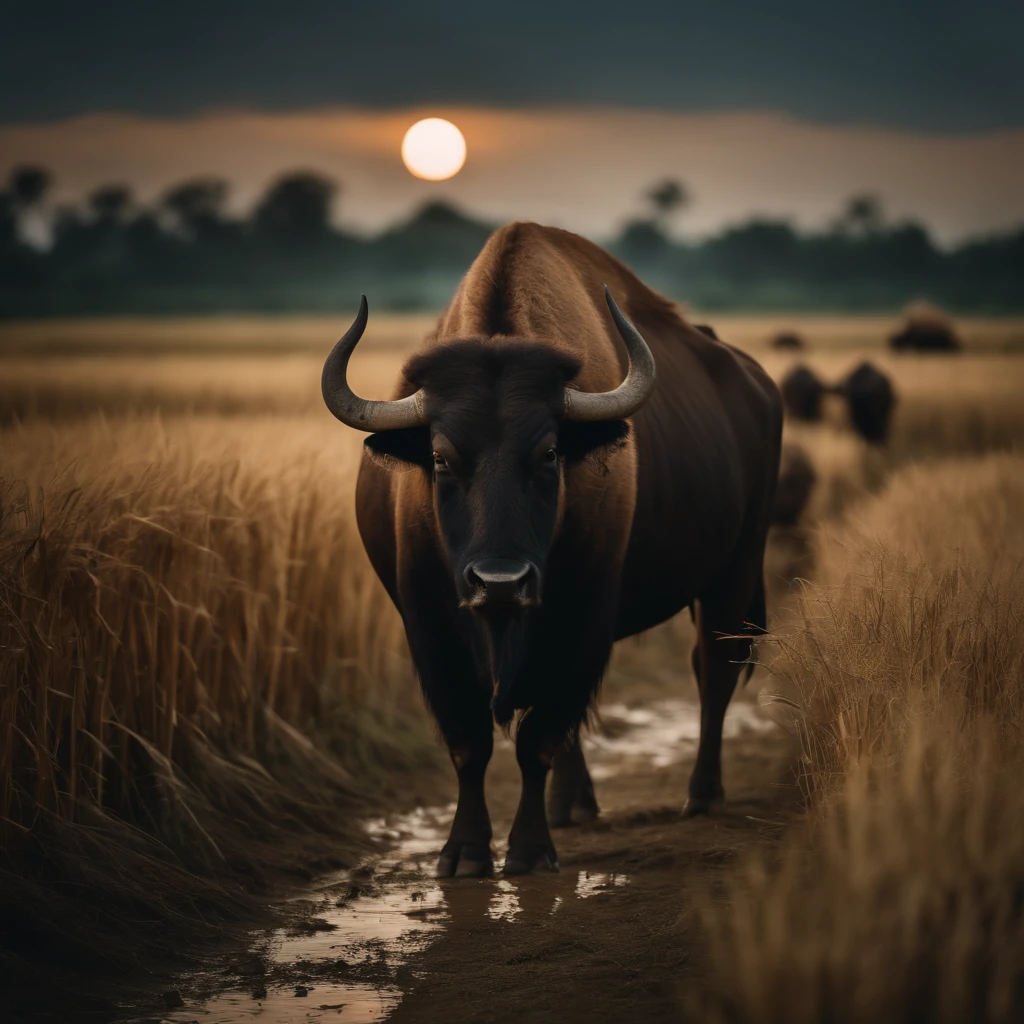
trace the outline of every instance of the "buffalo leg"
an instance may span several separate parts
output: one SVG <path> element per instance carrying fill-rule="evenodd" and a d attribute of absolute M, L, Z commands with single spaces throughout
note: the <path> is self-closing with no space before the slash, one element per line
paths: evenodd
<path fill-rule="evenodd" d="M 468 651 L 453 637 L 446 643 L 420 645 L 416 641 L 428 629 L 406 629 L 427 703 L 439 726 L 457 775 L 458 783 L 458 802 L 449 837 L 441 852 L 436 868 L 436 877 L 483 877 L 493 871 L 491 847 L 492 830 L 484 792 L 484 779 L 493 748 L 493 721 L 487 690 L 478 684 L 474 665 Z M 432 637 L 442 635 L 440 626 L 428 622 Z M 444 651 L 444 658 L 436 657 L 438 650 Z"/>
<path fill-rule="evenodd" d="M 591 778 L 585 760 L 578 732 L 557 749 L 553 758 L 551 778 L 548 788 L 547 801 L 547 816 L 550 828 L 560 828 L 591 821 L 598 816 L 599 811 Z"/>
<path fill-rule="evenodd" d="M 751 640 L 736 636 L 743 631 L 742 618 L 725 629 L 702 608 L 697 618 L 698 630 L 698 648 L 694 653 L 693 661 L 700 694 L 700 738 L 695 766 L 690 779 L 688 796 L 683 813 L 687 816 L 709 813 L 713 806 L 724 800 L 721 772 L 721 752 L 724 717 L 745 660 L 750 656 Z"/>
<path fill-rule="evenodd" d="M 441 852 L 436 869 L 436 877 L 482 877 L 492 873 L 493 867 L 491 848 L 492 829 L 484 794 L 484 779 L 493 748 L 493 726 L 489 707 L 481 700 L 478 707 L 463 708 L 461 713 L 454 721 L 446 716 L 440 723 L 458 779 L 458 802 L 449 837 Z"/>
<path fill-rule="evenodd" d="M 504 868 L 505 875 L 523 874 L 535 871 L 557 871 L 559 866 L 556 851 L 549 832 L 544 801 L 546 779 L 557 749 L 565 743 L 565 728 L 556 726 L 553 721 L 534 708 L 521 720 L 516 739 L 516 755 L 522 777 L 521 798 L 509 837 L 509 845 Z"/>

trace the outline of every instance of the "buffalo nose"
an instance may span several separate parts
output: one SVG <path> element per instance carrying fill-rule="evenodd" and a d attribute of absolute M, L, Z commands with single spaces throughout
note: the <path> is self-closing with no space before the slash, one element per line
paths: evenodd
<path fill-rule="evenodd" d="M 536 603 L 538 596 L 538 572 L 532 563 L 518 560 L 496 559 L 484 559 L 471 564 L 465 569 L 465 577 L 471 592 L 470 604 L 474 607 L 503 607 L 508 608 L 525 607 Z"/>

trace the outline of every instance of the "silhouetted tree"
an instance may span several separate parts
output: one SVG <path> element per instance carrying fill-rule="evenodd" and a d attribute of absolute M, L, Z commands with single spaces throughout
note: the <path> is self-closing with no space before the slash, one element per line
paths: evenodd
<path fill-rule="evenodd" d="M 853 196 L 848 200 L 839 222 L 839 228 L 853 234 L 864 236 L 878 233 L 884 225 L 884 213 L 881 199 L 875 195 L 866 193 Z"/>
<path fill-rule="evenodd" d="M 209 235 L 225 222 L 225 208 L 229 192 L 229 185 L 225 180 L 214 177 L 202 177 L 185 182 L 170 189 L 162 196 L 161 207 L 170 214 L 175 228 L 185 236 L 193 238 Z"/>
<path fill-rule="evenodd" d="M 654 220 L 638 219 L 627 222 L 618 238 L 613 245 L 614 253 L 631 266 L 640 270 L 645 271 L 665 258 L 672 244 Z"/>
<path fill-rule="evenodd" d="M 655 221 L 662 225 L 668 221 L 672 214 L 687 207 L 691 201 L 691 196 L 685 184 L 677 179 L 666 178 L 650 187 L 644 194 L 646 201 L 650 204 L 654 214 Z"/>
<path fill-rule="evenodd" d="M 795 263 L 800 251 L 800 240 L 788 222 L 753 219 L 747 223 L 727 230 L 717 237 L 708 241 L 704 249 L 711 266 L 727 279 L 744 283 L 762 280 L 779 280 L 799 274 Z"/>
<path fill-rule="evenodd" d="M 3 191 L 0 195 L 0 248 L 6 248 L 14 243 L 17 233 L 17 227 L 15 203 L 10 193 Z"/>
<path fill-rule="evenodd" d="M 96 219 L 105 224 L 115 224 L 124 221 L 132 209 L 133 203 L 133 193 L 129 186 L 122 184 L 113 184 L 99 187 L 92 192 L 88 199 L 89 206 Z"/>
<path fill-rule="evenodd" d="M 329 233 L 331 208 L 338 187 L 331 180 L 313 172 L 295 172 L 278 179 L 270 188 L 255 210 L 255 226 L 260 233 L 275 239 L 291 241 L 310 241 L 323 238 Z"/>
<path fill-rule="evenodd" d="M 423 309 L 442 306 L 493 228 L 443 201 L 431 203 L 371 240 L 347 234 L 330 226 L 336 187 L 330 180 L 311 172 L 294 172 L 274 181 L 248 218 L 233 218 L 227 214 L 228 183 L 209 176 L 174 185 L 155 205 L 138 204 L 125 184 L 98 187 L 82 204 L 54 207 L 47 203 L 51 177 L 43 167 L 21 166 L 0 191 L 0 317 L 61 313 L 335 309 L 363 289 L 372 292 L 376 306 Z M 645 192 L 648 214 L 628 223 L 610 247 L 658 290 L 712 308 L 890 308 L 922 296 L 956 309 L 1005 312 L 1024 309 L 1024 229 L 977 239 L 948 252 L 936 248 L 926 228 L 913 222 L 888 223 L 876 195 L 853 195 L 829 230 L 799 234 L 787 222 L 752 219 L 691 245 L 672 241 L 664 227 L 667 219 L 689 201 L 683 184 L 668 178 Z"/>
<path fill-rule="evenodd" d="M 493 230 L 493 226 L 473 219 L 454 206 L 444 201 L 432 201 L 420 208 L 406 221 L 386 232 L 369 245 L 369 252 L 380 267 L 387 272 L 406 274 L 414 273 L 445 272 L 461 268 L 460 273 L 470 264 Z"/>
<path fill-rule="evenodd" d="M 48 170 L 40 166 L 27 165 L 15 168 L 11 173 L 9 179 L 9 192 L 16 206 L 21 209 L 28 209 L 36 206 L 41 203 L 52 182 L 52 175 Z"/>

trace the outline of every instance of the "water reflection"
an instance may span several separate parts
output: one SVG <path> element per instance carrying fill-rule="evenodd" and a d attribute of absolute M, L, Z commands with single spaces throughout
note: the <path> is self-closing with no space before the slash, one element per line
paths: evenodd
<path fill-rule="evenodd" d="M 263 999 L 258 1000 L 240 992 L 225 992 L 213 998 L 202 1007 L 183 1010 L 167 1016 L 165 1020 L 178 1022 L 201 1021 L 205 1024 L 235 1024 L 240 1021 L 258 1020 L 266 1024 L 285 1024 L 296 1021 L 330 1021 L 336 1024 L 375 1024 L 386 1019 L 401 1000 L 401 990 L 391 987 L 378 988 L 368 984 L 342 984 L 319 983 L 311 986 L 292 986 L 267 991 Z M 307 991 L 305 996 L 296 995 L 297 990 Z"/>
<path fill-rule="evenodd" d="M 521 908 L 518 895 L 513 884 L 506 880 L 499 880 L 495 885 L 495 891 L 487 903 L 486 913 L 489 918 L 496 921 L 514 921 L 521 912 Z M 458 900 L 453 892 L 453 902 Z"/>
<path fill-rule="evenodd" d="M 631 882 L 630 876 L 619 873 L 608 873 L 581 871 L 579 873 L 575 889 L 575 895 L 579 898 L 587 898 L 602 893 L 608 892 L 627 885 Z"/>

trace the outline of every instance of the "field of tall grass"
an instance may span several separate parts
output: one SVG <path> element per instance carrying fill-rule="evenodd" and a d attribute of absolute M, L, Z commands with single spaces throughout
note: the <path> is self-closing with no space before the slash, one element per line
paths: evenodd
<path fill-rule="evenodd" d="M 131 964 L 236 920 L 251 920 L 268 881 L 296 868 L 351 862 L 365 846 L 358 822 L 381 793 L 405 790 L 443 761 L 420 701 L 396 614 L 368 566 L 351 517 L 360 438 L 331 419 L 319 397 L 320 360 L 345 323 L 37 324 L 0 329 L 0 864 L 0 969 L 23 971 L 27 962 Z M 753 865 L 736 883 L 711 939 L 728 970 L 708 1011 L 736 1021 L 844 1019 L 840 993 L 853 983 L 880 1007 L 899 994 L 872 983 L 864 946 L 922 973 L 968 986 L 963 962 L 1006 965 L 1021 936 L 1002 905 L 1014 863 L 1024 863 L 1019 800 L 997 801 L 999 787 L 1020 767 L 1021 578 L 1024 465 L 1010 453 L 1024 445 L 1018 323 L 978 322 L 963 328 L 968 350 L 958 358 L 890 357 L 880 348 L 884 322 L 806 321 L 810 352 L 784 357 L 765 342 L 782 323 L 723 317 L 721 336 L 752 348 L 776 376 L 802 360 L 831 383 L 866 356 L 892 374 L 899 398 L 890 445 L 872 449 L 850 434 L 836 405 L 822 425 L 787 424 L 787 438 L 808 450 L 819 480 L 801 527 L 775 535 L 767 564 L 778 645 L 762 645 L 781 693 L 795 706 L 810 821 L 775 862 Z M 617 691 L 651 692 L 689 660 L 690 626 L 685 615 L 615 652 L 610 678 Z M 402 360 L 428 321 L 374 318 L 351 370 L 354 386 L 369 397 L 387 397 Z M 939 956 L 912 963 L 933 923 L 953 935 Z"/>
<path fill-rule="evenodd" d="M 814 583 L 804 585 L 800 627 L 779 636 L 772 669 L 801 744 L 799 776 L 812 809 L 808 819 L 775 856 L 750 862 L 707 915 L 715 977 L 705 1019 L 739 1022 L 883 1020 L 1009 1022 L 1024 1018 L 1024 674 L 1024 457 L 1005 455 L 911 467 L 821 539 Z"/>
<path fill-rule="evenodd" d="M 179 926 L 194 938 L 252 913 L 267 879 L 276 873 L 349 862 L 366 848 L 359 828 L 370 798 L 439 759 L 420 706 L 397 615 L 367 564 L 350 512 L 360 441 L 322 417 L 164 418 L 154 415 L 25 424 L 4 434 L 0 454 L 0 826 L 0 910 L 8 943 L 30 951 L 33 961 L 73 963 L 95 956 L 128 969 L 153 946 L 181 946 Z"/>

